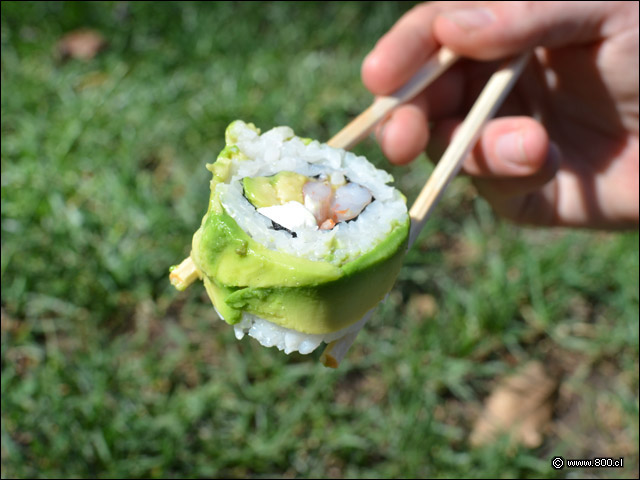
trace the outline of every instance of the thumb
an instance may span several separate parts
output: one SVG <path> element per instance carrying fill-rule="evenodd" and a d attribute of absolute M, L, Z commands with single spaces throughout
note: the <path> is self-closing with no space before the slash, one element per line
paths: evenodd
<path fill-rule="evenodd" d="M 465 3 L 459 8 L 452 8 L 442 12 L 434 19 L 433 29 L 436 40 L 462 55 L 480 60 L 491 60 L 515 54 L 538 46 L 551 47 L 559 47 L 591 43 L 628 27 L 634 22 L 637 29 L 637 2 L 548 2 L 524 1 L 522 2 L 485 2 L 474 4 Z"/>

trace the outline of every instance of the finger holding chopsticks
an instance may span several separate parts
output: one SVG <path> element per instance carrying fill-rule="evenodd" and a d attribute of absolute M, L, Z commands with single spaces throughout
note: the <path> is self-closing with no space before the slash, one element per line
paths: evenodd
<path fill-rule="evenodd" d="M 399 20 L 379 41 L 363 63 L 362 74 L 364 84 L 374 95 L 385 95 L 397 88 L 441 45 L 465 58 L 409 104 L 400 107 L 376 130 L 382 150 L 392 163 L 407 164 L 426 148 L 429 158 L 440 157 L 496 66 L 494 62 L 535 49 L 535 54 L 521 80 L 494 120 L 487 124 L 476 147 L 463 165 L 463 171 L 471 175 L 479 191 L 500 215 L 520 223 L 605 228 L 638 227 L 638 10 L 636 2 L 515 2 L 432 2 L 415 7 Z"/>

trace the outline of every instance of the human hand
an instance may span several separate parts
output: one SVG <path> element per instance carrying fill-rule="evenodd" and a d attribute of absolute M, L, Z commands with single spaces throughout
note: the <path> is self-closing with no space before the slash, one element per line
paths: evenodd
<path fill-rule="evenodd" d="M 521 223 L 605 228 L 637 227 L 639 206 L 638 91 L 638 2 L 434 2 L 417 6 L 402 17 L 386 35 L 381 38 L 362 64 L 362 76 L 365 86 L 376 95 L 389 94 L 404 84 L 442 44 L 470 60 L 461 61 L 410 103 L 397 108 L 376 133 L 382 150 L 393 163 L 407 164 L 427 147 L 430 158 L 438 158 L 496 66 L 496 61 L 536 47 L 535 55 L 496 118 L 486 125 L 474 150 L 465 161 L 463 169 L 473 177 L 478 190 L 501 215 Z"/>

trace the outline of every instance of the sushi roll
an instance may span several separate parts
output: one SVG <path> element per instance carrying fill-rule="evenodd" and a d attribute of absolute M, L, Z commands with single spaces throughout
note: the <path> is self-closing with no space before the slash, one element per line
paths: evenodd
<path fill-rule="evenodd" d="M 226 146 L 213 164 L 206 165 L 212 175 L 210 201 L 200 227 L 193 237 L 191 259 L 220 318 L 234 327 L 237 339 L 249 334 L 265 346 L 274 346 L 288 354 L 295 351 L 305 354 L 312 352 L 323 342 L 329 343 L 358 331 L 367 319 L 367 315 L 389 292 L 401 267 L 407 244 L 409 221 L 404 195 L 388 184 L 394 179 L 387 172 L 377 169 L 363 157 L 308 139 L 297 137 L 290 127 L 276 127 L 263 134 L 253 125 L 235 120 L 225 132 Z"/>

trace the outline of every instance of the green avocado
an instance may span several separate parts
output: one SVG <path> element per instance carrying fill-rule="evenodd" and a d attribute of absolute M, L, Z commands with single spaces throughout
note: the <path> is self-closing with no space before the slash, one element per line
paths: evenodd
<path fill-rule="evenodd" d="M 270 177 L 247 177 L 242 180 L 245 196 L 256 208 L 267 207 L 277 205 L 282 205 L 290 201 L 296 201 L 300 203 L 304 203 L 302 189 L 305 183 L 309 182 L 309 178 L 301 174 L 288 171 L 284 171 Z"/>
<path fill-rule="evenodd" d="M 344 274 L 340 268 L 327 262 L 317 262 L 270 250 L 251 239 L 230 216 L 223 212 L 218 214 L 210 210 L 201 227 L 194 236 L 192 255 L 194 262 L 206 276 L 227 287 L 297 287 L 322 283 L 340 278 Z"/>
<path fill-rule="evenodd" d="M 373 249 L 354 260 L 343 265 L 335 265 L 329 262 L 308 260 L 268 249 L 250 238 L 223 209 L 214 190 L 218 183 L 227 181 L 231 174 L 231 163 L 242 159 L 237 147 L 228 144 L 215 163 L 206 167 L 214 174 L 211 183 L 212 193 L 208 211 L 193 239 L 191 255 L 214 306 L 227 323 L 234 324 L 241 320 L 243 312 L 254 314 L 284 327 L 311 334 L 326 334 L 342 329 L 360 320 L 364 314 L 382 300 L 392 286 L 401 267 L 407 244 L 409 220 L 397 224 L 390 235 Z M 287 184 L 283 191 L 302 181 L 290 172 L 283 172 L 273 177 L 264 177 L 244 183 L 245 193 L 248 185 L 249 194 L 273 187 L 277 200 L 280 186 Z"/>
<path fill-rule="evenodd" d="M 249 287 L 237 290 L 226 297 L 225 303 L 232 308 L 254 314 L 284 327 L 311 334 L 324 334 L 339 330 L 359 320 L 382 299 L 391 288 L 402 265 L 408 230 L 408 223 L 396 227 L 391 235 L 373 250 L 341 268 L 342 275 L 335 280 L 299 287 Z"/>

